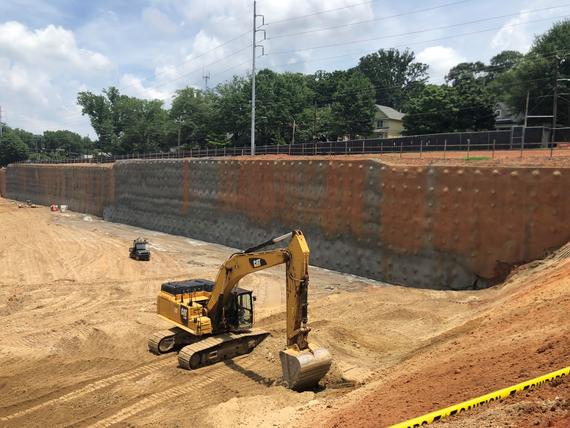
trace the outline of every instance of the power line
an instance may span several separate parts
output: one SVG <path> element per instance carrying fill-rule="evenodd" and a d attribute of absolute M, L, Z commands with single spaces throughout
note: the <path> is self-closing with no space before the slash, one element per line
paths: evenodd
<path fill-rule="evenodd" d="M 506 83 L 502 83 L 502 86 L 505 87 L 518 86 L 527 83 L 545 81 L 551 80 L 550 76 L 542 78 L 518 80 L 514 82 Z M 546 59 L 559 56 L 566 57 L 570 55 L 570 50 L 558 50 L 560 51 L 551 52 L 550 54 L 542 55 L 530 53 L 526 55 L 533 55 L 541 58 Z M 485 66 L 485 68 L 482 72 L 494 71 L 507 69 L 507 66 Z M 375 86 L 375 89 L 380 90 L 401 88 L 403 85 L 389 85 L 385 86 Z M 357 91 L 347 91 L 343 94 L 353 94 L 368 93 L 368 91 L 355 90 Z M 328 101 L 333 101 L 333 96 L 331 96 L 327 98 L 326 97 L 325 101 L 330 100 Z M 309 61 L 299 61 L 299 63 L 306 62 L 311 62 Z M 283 63 L 284 66 L 290 63 Z M 539 97 L 533 97 L 534 99 Z M 523 58 L 521 62 L 525 59 Z"/>
<path fill-rule="evenodd" d="M 418 42 L 410 43 L 412 44 L 431 43 L 429 42 L 444 40 L 459 36 L 477 34 L 496 30 L 497 28 L 493 28 L 477 31 L 464 33 L 457 35 L 450 36 Z M 155 89 L 186 77 L 200 70 L 202 68 L 196 68 L 192 70 L 176 77 L 155 85 L 147 87 L 147 89 Z M 193 59 L 201 57 L 244 36 L 252 32 L 251 29 L 219 45 Z M 243 48 L 233 52 L 220 59 L 205 65 L 210 66 L 221 62 L 228 58 L 236 55 L 252 46 L 250 43 L 249 45 Z M 496 17 L 486 18 L 461 24 L 455 24 L 448 27 L 452 27 L 489 20 L 512 16 L 518 14 L 509 14 Z M 286 53 L 292 53 L 306 50 L 336 46 L 336 44 L 320 47 L 306 48 L 295 51 L 287 51 L 270 53 L 265 55 L 280 55 Z M 382 36 L 382 38 L 397 37 L 408 34 L 415 34 L 421 32 L 431 31 L 447 27 L 438 27 L 432 29 L 389 36 Z M 553 7 L 530 10 L 527 12 L 533 12 L 547 10 L 569 6 L 569 4 Z M 512 24 L 512 26 L 544 21 L 552 19 L 552 18 L 539 19 L 518 24 Z M 132 83 L 127 85 L 123 85 L 122 88 L 134 87 L 136 83 Z M 327 58 L 331 59 L 338 57 L 347 56 L 352 54 L 345 54 Z M 359 43 L 368 40 L 361 40 L 363 41 L 346 42 L 341 44 Z M 465 0 L 458 2 L 446 4 L 448 5 L 456 4 L 471 0 Z M 311 60 L 293 62 L 296 63 L 311 62 Z M 409 44 L 396 46 L 398 47 L 411 45 Z M 159 76 L 165 73 L 159 73 L 154 76 Z M 224 72 L 233 68 L 225 69 Z M 443 7 L 447 5 L 442 5 L 438 7 Z M 569 15 L 560 17 L 562 18 L 566 17 Z M 313 61 L 318 61 L 318 58 Z M 290 65 L 290 62 L 285 65 Z"/>
<path fill-rule="evenodd" d="M 473 0 L 462 0 L 454 2 L 422 9 L 418 9 L 413 11 L 387 16 L 370 19 L 351 23 L 341 24 L 329 27 L 326 27 L 303 31 L 292 33 L 288 33 L 268 38 L 267 40 L 270 40 L 293 36 L 306 34 L 351 26 L 374 22 L 382 20 L 386 20 L 399 17 L 412 15 L 424 12 L 443 8 L 456 5 L 461 4 L 472 1 Z"/>
<path fill-rule="evenodd" d="M 222 47 L 223 47 L 251 33 L 251 29 L 237 36 L 224 42 L 195 57 L 188 58 L 180 63 L 174 65 L 175 67 L 179 67 L 191 61 L 194 61 L 207 55 Z M 168 74 L 168 71 L 163 71 L 161 72 L 155 73 L 154 77 L 155 79 L 163 75 Z M 132 84 L 123 85 L 122 88 L 123 89 L 130 87 L 134 87 L 135 83 L 130 83 Z"/>
<path fill-rule="evenodd" d="M 150 86 L 146 89 L 153 89 L 164 86 L 170 83 L 177 81 L 194 73 L 202 70 L 202 66 L 195 69 L 180 75 L 174 78 L 165 81 L 160 83 L 153 86 Z M 249 45 L 242 48 L 229 54 L 224 56 L 224 57 L 203 66 L 206 67 L 225 61 L 230 57 L 234 56 L 252 47 L 252 44 Z"/>
<path fill-rule="evenodd" d="M 546 77 L 544 78 L 530 79 L 513 82 L 507 84 L 503 84 L 503 86 L 507 87 L 523 85 L 525 83 L 545 81 L 551 80 L 551 77 Z M 248 60 L 241 63 L 220 71 L 215 75 L 220 75 L 227 72 L 238 68 L 244 65 L 250 64 Z M 359 95 L 364 93 L 368 93 L 368 91 L 357 90 L 355 91 L 346 91 L 341 95 Z M 322 101 L 331 103 L 338 99 L 338 95 L 332 95 L 321 100 Z M 78 120 L 64 122 L 68 125 L 79 123 L 80 120 L 89 120 L 88 117 L 81 116 Z M 389 86 L 385 86 L 379 87 L 380 90 L 385 89 L 390 89 L 402 87 L 399 85 L 391 85 Z M 197 82 L 194 84 L 190 84 L 190 86 L 197 86 L 201 82 Z M 537 99 L 541 97 L 533 97 L 533 99 Z M 434 114 L 432 113 L 428 112 L 425 114 Z"/>
<path fill-rule="evenodd" d="M 377 50 L 372 51 L 368 50 L 364 52 L 360 51 L 356 52 L 356 51 L 345 54 L 324 57 L 298 60 L 292 62 L 290 61 L 276 64 L 272 64 L 272 67 L 278 67 L 282 66 L 293 65 L 316 62 L 323 61 L 356 55 L 357 56 L 373 54 L 377 52 Z M 395 48 L 407 46 L 414 44 L 421 44 L 436 41 L 443 40 L 441 39 L 432 39 L 413 43 L 393 46 L 390 48 Z M 570 51 L 558 51 L 548 55 L 539 55 L 543 58 L 548 58 L 558 54 L 567 55 Z M 492 71 L 501 69 L 503 67 L 495 66 L 497 67 L 487 66 L 484 71 Z M 461 33 L 463 34 L 451 35 L 444 39 L 460 37 L 461 35 L 465 35 L 465 33 Z M 528 53 L 525 55 L 532 55 L 532 53 Z M 494 30 L 484 30 L 487 31 L 495 31 Z"/>
<path fill-rule="evenodd" d="M 417 113 L 409 114 L 411 113 L 405 113 L 405 116 L 413 117 L 430 115 L 434 115 L 439 113 L 440 112 L 452 112 L 467 111 L 480 108 L 480 106 L 468 106 L 470 107 L 466 107 L 451 109 L 439 109 L 439 107 L 437 111 L 432 111 Z M 485 117 L 494 117 L 495 115 L 496 114 L 491 114 L 487 116 L 482 116 Z M 530 99 L 535 99 L 535 97 L 531 97 Z"/>
<path fill-rule="evenodd" d="M 410 44 L 426 43 L 458 37 L 476 34 L 490 31 L 494 31 L 498 28 L 491 28 L 493 29 L 488 29 L 464 33 L 457 35 L 450 36 L 413 43 Z M 163 82 L 153 86 L 148 87 L 147 89 L 157 88 L 185 77 L 197 71 L 199 69 L 195 69 L 168 81 Z M 226 60 L 229 57 L 236 55 L 246 49 L 251 48 L 251 43 L 250 45 L 236 51 L 221 59 L 215 61 L 207 65 L 216 64 Z M 250 30 L 213 48 L 200 56 L 203 56 L 210 52 L 239 38 L 252 32 Z M 236 69 L 247 63 L 244 62 L 213 74 L 216 75 L 220 75 L 228 71 Z M 327 59 L 331 59 L 336 57 L 347 56 L 347 54 L 330 57 L 315 59 L 313 60 L 297 61 L 292 64 L 307 62 L 316 61 Z M 550 20 L 555 18 L 549 17 L 551 18 L 540 19 L 518 24 L 511 24 L 511 26 L 520 25 L 525 25 L 530 23 Z M 533 12 L 558 8 L 565 7 L 565 5 L 555 7 L 531 10 L 527 12 Z M 486 20 L 496 19 L 507 16 L 513 16 L 511 15 L 501 15 L 503 16 L 487 18 L 480 20 L 470 22 L 480 22 Z M 346 44 L 355 43 L 363 42 L 360 40 L 358 41 L 349 42 Z M 276 52 L 272 55 L 277 55 L 283 53 Z M 415 34 L 416 32 L 406 33 L 404 34 Z M 564 18 L 569 15 L 566 15 L 558 18 Z M 467 23 L 454 25 L 452 26 L 463 25 Z M 126 86 L 134 86 L 134 83 Z M 289 51 L 293 53 L 298 51 Z M 293 63 L 288 63 L 285 65 L 289 65 Z M 312 50 L 316 48 L 308 48 Z M 427 29 L 422 31 L 428 31 Z M 198 84 L 194 85 L 198 87 Z M 80 119 L 84 119 L 82 116 Z M 443 5 L 439 7 L 445 6 Z"/>
<path fill-rule="evenodd" d="M 236 70 L 245 65 L 249 64 L 249 59 L 238 64 L 233 65 L 220 71 L 213 73 L 215 77 L 222 75 L 229 71 Z M 302 60 L 291 63 L 282 63 L 274 66 L 297 64 L 323 60 L 333 59 L 347 55 L 345 55 L 339 55 L 315 59 L 313 60 Z M 550 78 L 546 78 L 525 80 L 523 81 L 513 82 L 513 84 L 506 84 L 506 86 L 514 86 L 529 82 L 549 80 Z M 548 58 L 557 55 L 566 55 L 570 54 L 570 51 L 559 51 L 546 55 L 541 55 L 542 58 Z M 391 86 L 387 86 L 379 87 L 378 90 L 402 87 L 399 85 L 393 85 Z M 80 120 L 87 119 L 82 116 L 77 121 L 69 122 L 65 122 L 68 124 L 79 123 Z M 145 89 L 154 89 L 165 84 L 165 83 L 148 87 Z M 202 82 L 196 82 L 187 84 L 190 86 L 199 86 Z M 454 38 L 461 35 L 452 35 L 445 38 Z M 539 21 L 545 21 L 542 18 L 541 20 L 529 21 L 527 23 Z M 434 41 L 434 40 L 428 40 L 430 41 L 418 42 L 419 43 L 424 43 Z M 493 70 L 497 70 L 501 67 L 494 67 Z M 178 80 L 185 76 L 179 76 Z M 350 53 L 349 55 L 353 55 L 357 53 Z M 483 30 L 486 31 L 494 31 L 492 30 Z M 486 70 L 490 70 L 488 66 Z M 354 94 L 358 94 L 358 92 L 354 92 Z M 463 35 L 467 34 L 471 33 L 464 33 Z M 243 49 L 251 47 L 249 46 Z M 221 60 L 215 61 L 220 62 Z M 434 39 L 439 40 L 441 39 Z"/>
<path fill-rule="evenodd" d="M 367 4 L 375 3 L 380 0 L 372 0 L 350 5 L 345 6 L 332 9 L 324 10 L 308 14 L 295 17 L 278 20 L 267 23 L 264 25 L 271 25 L 303 19 L 319 15 L 347 9 Z"/>
<path fill-rule="evenodd" d="M 220 71 L 213 73 L 214 76 L 220 76 L 228 72 L 228 71 L 237 70 L 241 67 L 245 65 L 250 64 L 250 60 L 248 60 L 237 64 L 233 65 Z M 67 120 L 62 123 L 69 125 L 74 125 L 79 123 L 84 120 L 90 120 L 89 117 L 84 116 L 80 112 L 81 116 L 76 118 L 75 113 L 73 116 L 75 120 Z M 195 80 L 195 82 L 190 83 L 186 86 L 198 87 L 203 83 Z M 159 86 L 149 86 L 144 89 L 155 89 Z M 72 117 L 71 115 L 66 117 Z"/>
<path fill-rule="evenodd" d="M 197 68 L 174 78 L 158 84 L 149 87 L 146 89 L 155 89 L 181 79 L 201 70 L 204 67 Z M 222 59 L 220 59 L 206 65 L 209 66 L 216 64 L 249 48 L 252 47 L 252 43 L 247 46 L 229 54 Z M 446 27 L 438 27 L 431 29 L 408 33 L 403 33 L 400 35 L 384 36 L 381 38 L 393 37 L 421 32 L 430 31 L 441 29 Z M 306 48 L 295 51 L 273 52 L 271 55 L 278 55 L 286 53 L 297 52 L 310 49 L 317 49 L 315 48 Z M 512 16 L 512 14 L 496 17 L 483 19 L 483 20 L 498 19 L 507 16 Z M 553 8 L 534 9 L 533 11 L 539 11 Z M 465 25 L 466 23 L 461 24 L 455 24 L 447 27 L 453 27 L 460 25 Z M 346 42 L 341 44 L 358 43 L 362 41 L 357 41 L 355 42 Z M 460 2 L 452 3 L 451 4 L 460 3 L 471 0 L 464 0 Z M 122 87 L 134 86 L 134 83 L 127 86 Z M 480 20 L 470 22 L 480 22 Z M 493 29 L 485 31 L 495 31 Z M 335 46 L 336 45 L 330 45 L 326 47 Z M 252 33 L 251 29 L 248 33 Z M 225 43 L 226 44 L 232 40 Z"/>
<path fill-rule="evenodd" d="M 328 103 L 336 101 L 340 96 L 368 94 L 371 93 L 367 90 L 356 89 L 358 90 L 352 90 L 344 91 L 339 94 L 333 94 L 320 100 L 324 102 Z M 515 82 L 507 83 L 502 84 L 503 87 L 509 87 L 522 86 L 526 83 L 534 82 L 538 82 L 551 80 L 550 76 L 542 78 L 520 80 Z M 394 89 L 401 88 L 401 85 L 390 85 L 386 86 L 374 87 L 379 90 L 386 89 Z M 533 97 L 534 99 L 539 97 Z M 444 83 L 441 84 L 444 85 Z"/>
<path fill-rule="evenodd" d="M 295 53 L 319 49 L 323 49 L 373 41 L 384 39 L 416 34 L 456 27 L 498 19 L 520 15 L 518 12 L 513 14 L 509 14 L 491 17 L 444 26 L 436 27 L 415 31 L 383 36 L 337 43 L 310 47 L 286 51 L 269 52 L 265 55 L 279 55 L 291 53 Z M 472 34 L 481 33 L 487 31 L 494 31 L 503 27 L 489 29 L 466 33 L 464 34 Z M 519 25 L 525 25 L 532 22 L 537 22 L 542 20 L 535 20 L 517 24 L 511 24 L 512 26 Z M 554 8 L 533 9 L 532 12 L 542 11 L 552 9 Z M 557 8 L 570 6 L 570 3 L 563 6 L 557 6 Z M 544 20 L 549 20 L 553 19 L 552 17 L 541 19 Z M 439 40 L 448 38 L 450 37 L 442 37 L 444 38 L 434 40 Z"/>

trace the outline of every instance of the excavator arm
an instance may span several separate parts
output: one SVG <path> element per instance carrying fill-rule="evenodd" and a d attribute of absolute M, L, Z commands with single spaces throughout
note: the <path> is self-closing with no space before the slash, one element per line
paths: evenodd
<path fill-rule="evenodd" d="M 250 274 L 282 264 L 287 262 L 290 256 L 286 249 L 276 249 L 276 250 L 257 252 L 248 252 L 236 253 L 229 257 L 220 268 L 216 277 L 210 298 L 206 307 L 208 315 L 212 320 L 214 332 L 222 331 L 226 328 L 225 313 L 230 302 L 231 293 L 241 279 Z"/>
<path fill-rule="evenodd" d="M 308 342 L 308 334 L 310 330 L 307 325 L 308 320 L 309 248 L 301 231 L 294 231 L 233 255 L 225 261 L 218 272 L 207 308 L 215 332 L 226 328 L 224 314 L 229 303 L 232 291 L 240 280 L 249 274 L 284 263 L 286 264 L 286 320 L 287 348 L 280 353 L 284 380 L 290 388 L 299 389 L 316 384 L 329 370 L 332 360 L 328 351 L 324 348 L 314 346 Z M 265 251 L 259 251 L 276 243 L 289 239 L 288 247 Z"/>

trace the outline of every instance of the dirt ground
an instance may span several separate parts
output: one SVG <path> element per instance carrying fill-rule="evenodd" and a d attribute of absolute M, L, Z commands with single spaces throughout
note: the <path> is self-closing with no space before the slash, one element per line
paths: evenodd
<path fill-rule="evenodd" d="M 468 153 L 464 151 L 452 152 L 426 152 L 386 153 L 376 153 L 341 155 L 319 155 L 315 157 L 307 155 L 297 155 L 275 154 L 233 157 L 234 160 L 311 160 L 318 159 L 355 161 L 356 160 L 378 159 L 390 164 L 415 165 L 432 165 L 493 166 L 497 165 L 522 167 L 526 166 L 533 167 L 541 166 L 564 167 L 570 165 L 570 144 L 555 149 L 551 153 L 550 149 L 536 149 L 520 151 L 521 150 L 485 151 L 472 151 Z"/>
<path fill-rule="evenodd" d="M 281 386 L 278 353 L 284 343 L 284 269 L 268 270 L 243 280 L 241 286 L 253 289 L 257 297 L 257 326 L 271 331 L 273 335 L 249 355 L 189 373 L 177 367 L 176 355 L 157 357 L 146 352 L 146 339 L 152 332 L 170 326 L 154 314 L 155 298 L 162 282 L 193 277 L 212 278 L 220 263 L 233 251 L 226 247 L 107 222 L 76 213 L 51 213 L 46 207 L 18 209 L 16 204 L 0 198 L 0 324 L 3 337 L 0 358 L 0 426 L 193 426 L 216 427 L 253 426 L 384 426 L 570 365 L 569 333 L 570 283 L 570 246 L 539 262 L 519 268 L 504 285 L 481 291 L 446 292 L 399 287 L 312 267 L 309 315 L 312 339 L 330 350 L 335 363 L 319 389 L 298 394 Z M 518 426 L 522 425 L 567 426 L 570 416 L 570 388 L 567 380 L 444 422 L 456 426 Z M 151 240 L 152 261 L 148 263 L 132 261 L 126 256 L 130 242 L 139 235 Z"/>

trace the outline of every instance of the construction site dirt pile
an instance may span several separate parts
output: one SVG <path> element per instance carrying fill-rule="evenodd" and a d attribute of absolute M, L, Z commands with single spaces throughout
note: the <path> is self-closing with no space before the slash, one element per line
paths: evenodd
<path fill-rule="evenodd" d="M 249 355 L 195 371 L 177 369 L 174 355 L 156 357 L 145 350 L 149 333 L 170 326 L 155 315 L 155 298 L 162 282 L 198 277 L 210 279 L 231 249 L 186 238 L 106 222 L 74 213 L 50 212 L 47 207 L 20 211 L 15 203 L 0 198 L 0 321 L 5 340 L 0 351 L 0 426 L 107 426 L 111 424 L 220 427 L 241 426 L 383 426 L 559 368 L 570 360 L 567 342 L 570 326 L 567 315 L 570 299 L 570 250 L 565 251 L 518 269 L 503 285 L 480 291 L 437 291 L 398 287 L 317 268 L 311 270 L 309 322 L 313 339 L 333 353 L 334 364 L 321 389 L 297 394 L 281 385 L 278 351 L 284 346 L 284 269 L 270 270 L 247 278 L 240 286 L 255 290 L 259 326 L 273 334 Z M 148 238 L 154 259 L 147 264 L 128 259 L 128 246 L 137 235 Z M 542 420 L 542 408 L 556 397 L 536 395 L 525 409 L 522 421 Z M 513 402 L 493 406 L 493 417 L 518 421 L 512 411 Z M 569 408 L 561 404 L 547 414 L 552 423 L 568 420 Z M 456 419 L 466 427 L 484 417 L 477 413 Z M 559 385 L 556 394 L 568 401 L 568 387 Z"/>

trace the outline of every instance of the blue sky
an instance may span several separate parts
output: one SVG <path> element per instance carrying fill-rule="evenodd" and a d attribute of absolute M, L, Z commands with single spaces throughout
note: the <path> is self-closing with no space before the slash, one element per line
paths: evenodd
<path fill-rule="evenodd" d="M 78 90 L 99 91 L 113 84 L 131 96 L 162 99 L 168 105 L 175 90 L 188 85 L 203 87 L 202 70 L 210 75 L 210 87 L 237 74 L 245 74 L 250 66 L 252 1 L 248 0 L 82 0 L 1 0 L 0 5 L 0 100 L 4 123 L 39 133 L 45 130 L 68 129 L 94 137 L 94 133 L 75 101 Z M 420 60 L 429 64 L 431 80 L 439 84 L 450 67 L 461 61 L 487 60 L 504 49 L 527 51 L 535 35 L 545 31 L 555 22 L 570 15 L 570 1 L 558 0 L 515 1 L 475 0 L 376 1 L 354 0 L 260 0 L 257 11 L 265 16 L 267 39 L 264 43 L 266 55 L 257 59 L 259 67 L 310 73 L 319 70 L 344 69 L 355 65 L 360 57 L 381 48 L 411 48 Z"/>

